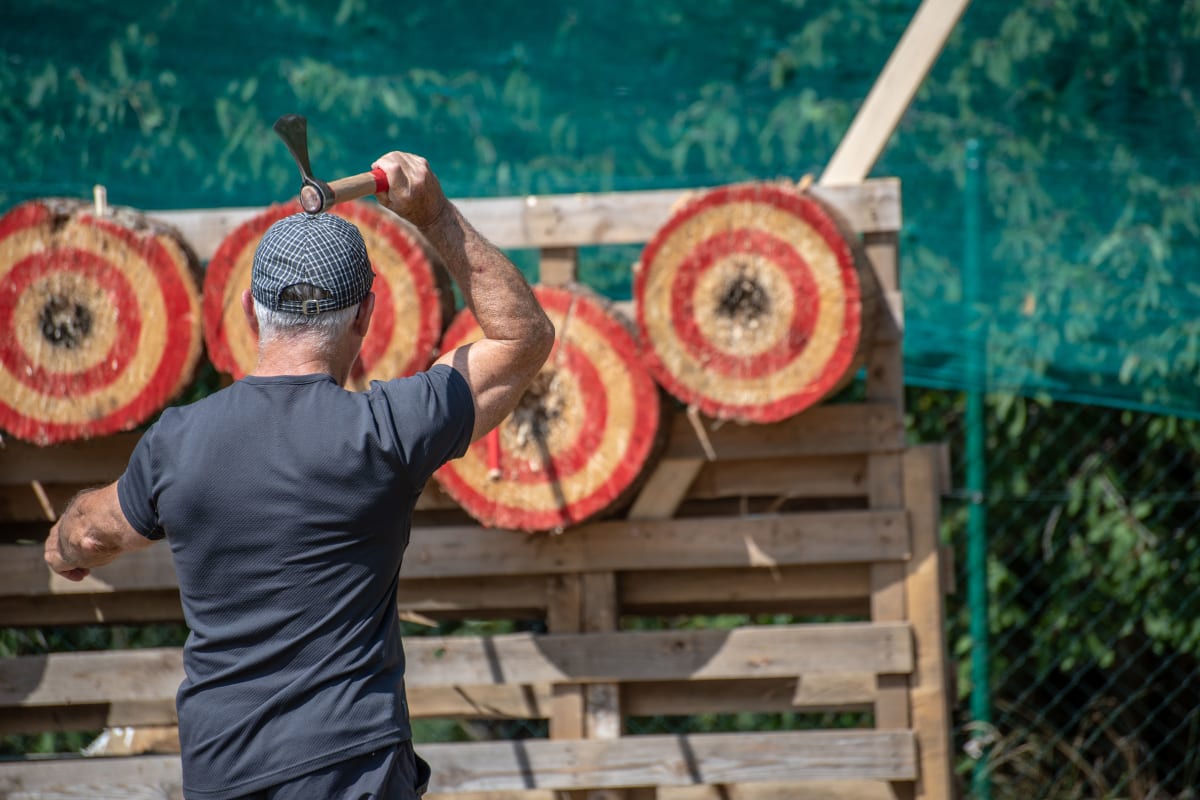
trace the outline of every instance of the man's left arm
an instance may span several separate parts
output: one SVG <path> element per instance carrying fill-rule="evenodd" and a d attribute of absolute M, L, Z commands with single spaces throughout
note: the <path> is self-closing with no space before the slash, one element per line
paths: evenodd
<path fill-rule="evenodd" d="M 51 530 L 45 544 L 45 561 L 54 572 L 72 581 L 79 581 L 87 576 L 92 568 L 108 564 L 124 553 L 145 548 L 156 541 L 141 534 L 130 525 L 123 512 L 118 497 L 117 482 L 101 488 L 82 492 L 73 499 L 62 516 Z"/>

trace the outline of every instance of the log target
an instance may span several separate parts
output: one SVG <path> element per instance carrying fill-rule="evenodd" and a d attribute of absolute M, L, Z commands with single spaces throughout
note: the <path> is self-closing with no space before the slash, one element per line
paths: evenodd
<path fill-rule="evenodd" d="M 513 413 L 492 433 L 476 442 L 462 459 L 450 462 L 434 475 L 446 493 L 484 526 L 530 531 L 560 530 L 596 517 L 620 505 L 639 486 L 662 445 L 664 428 L 658 387 L 640 361 L 634 336 L 601 299 L 578 287 L 537 287 L 534 293 L 557 329 L 553 352 Z M 454 319 L 443 340 L 443 352 L 483 337 L 474 316 L 465 309 Z"/>
<path fill-rule="evenodd" d="M 783 184 L 726 185 L 692 199 L 675 213 L 647 245 L 635 273 L 634 294 L 637 322 L 647 365 L 658 382 L 674 396 L 710 416 L 759 423 L 779 421 L 796 414 L 837 390 L 853 375 L 862 358 L 865 324 L 871 324 L 876 293 L 873 273 L 856 235 L 837 213 L 816 198 Z"/>
<path fill-rule="evenodd" d="M 177 232 L 130 209 L 113 208 L 103 216 L 95 216 L 93 206 L 76 200 L 55 198 L 22 203 L 0 218 L 0 428 L 21 439 L 44 445 L 114 433 L 138 426 L 172 400 L 192 381 L 201 351 L 199 263 Z"/>
<path fill-rule="evenodd" d="M 404 221 L 370 203 L 341 203 L 331 211 L 355 224 L 362 234 L 376 276 L 373 287 L 376 297 L 375 311 L 359 357 L 351 373 L 348 389 L 363 390 L 371 380 L 384 380 L 411 375 L 429 366 L 445 324 L 454 311 L 448 279 L 434 251 Z M 252 371 L 257 359 L 257 338 L 243 316 L 240 294 L 249 287 L 254 253 L 268 227 L 275 222 L 299 210 L 295 204 L 276 204 L 236 228 L 222 241 L 209 264 L 204 285 L 204 334 L 210 358 L 218 369 L 238 379 Z"/>

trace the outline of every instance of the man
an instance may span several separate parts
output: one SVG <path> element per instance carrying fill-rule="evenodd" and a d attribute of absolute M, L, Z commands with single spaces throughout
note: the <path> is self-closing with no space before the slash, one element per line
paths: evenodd
<path fill-rule="evenodd" d="M 46 539 L 46 561 L 57 574 L 79 581 L 92 569 L 164 537 L 171 546 L 190 634 L 184 653 L 185 678 L 177 696 L 185 794 L 189 800 L 359 798 L 415 798 L 420 784 L 403 689 L 404 662 L 395 607 L 398 574 L 416 499 L 431 474 L 506 417 L 550 353 L 554 330 L 517 269 L 463 219 L 421 157 L 393 152 L 376 161 L 391 185 L 378 201 L 417 226 L 443 257 L 486 337 L 442 356 L 429 371 L 355 393 L 342 389 L 372 319 L 372 274 L 360 232 L 337 216 L 296 214 L 270 227 L 255 253 L 251 287 L 241 298 L 247 318 L 259 335 L 259 359 L 252 375 L 190 406 L 168 409 L 139 441 L 125 473 L 115 484 L 78 496 Z"/>

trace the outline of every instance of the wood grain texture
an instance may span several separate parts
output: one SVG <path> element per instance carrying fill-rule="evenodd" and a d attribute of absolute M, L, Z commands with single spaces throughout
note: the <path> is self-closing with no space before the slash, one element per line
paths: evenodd
<path fill-rule="evenodd" d="M 911 733 L 852 730 L 773 733 L 626 737 L 614 740 L 534 740 L 424 745 L 420 754 L 430 762 L 435 776 L 430 792 L 553 790 L 653 785 L 681 787 L 766 781 L 912 780 L 916 777 L 915 748 Z M 140 756 L 127 758 L 0 762 L 0 796 L 30 800 L 57 797 L 161 798 L 178 796 L 179 758 L 171 756 Z"/>
<path fill-rule="evenodd" d="M 685 190 L 659 190 L 610 193 L 455 199 L 454 203 L 475 228 L 500 248 L 576 247 L 603 244 L 630 244 L 648 241 L 667 218 L 681 197 L 704 188 Z M 857 231 L 867 232 L 885 230 L 897 231 L 901 228 L 900 181 L 887 177 L 852 186 L 814 186 L 810 191 L 839 209 Z M 148 212 L 152 216 L 179 229 L 203 261 L 210 259 L 227 234 L 262 211 L 258 208 L 216 209 Z"/>

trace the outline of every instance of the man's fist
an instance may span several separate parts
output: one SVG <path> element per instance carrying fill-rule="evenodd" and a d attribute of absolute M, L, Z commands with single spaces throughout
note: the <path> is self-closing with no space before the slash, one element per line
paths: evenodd
<path fill-rule="evenodd" d="M 81 581 L 90 574 L 90 570 L 82 567 L 73 567 L 67 564 L 60 550 L 59 533 L 61 521 L 52 527 L 45 543 L 44 559 L 52 571 L 71 581 Z"/>
<path fill-rule="evenodd" d="M 390 186 L 387 192 L 375 195 L 380 203 L 419 228 L 427 227 L 437 220 L 449 204 L 437 178 L 424 158 L 413 154 L 393 151 L 377 159 L 371 166 L 385 171 Z"/>

